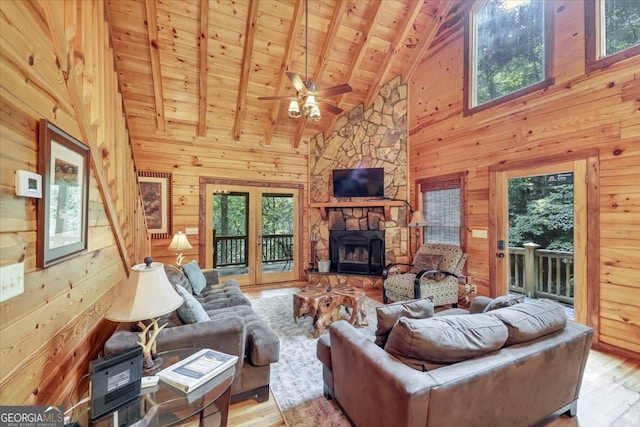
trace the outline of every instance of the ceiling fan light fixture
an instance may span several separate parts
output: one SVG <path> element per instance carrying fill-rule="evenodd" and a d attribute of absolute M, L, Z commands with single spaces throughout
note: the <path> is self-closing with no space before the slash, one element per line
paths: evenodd
<path fill-rule="evenodd" d="M 321 118 L 321 113 L 319 107 L 315 103 L 307 115 L 310 121 L 316 122 L 320 120 Z"/>
<path fill-rule="evenodd" d="M 317 106 L 314 95 L 308 95 L 305 100 L 303 108 L 305 115 L 309 115 L 309 114 L 313 109 L 315 106 L 317 109 Z"/>
<path fill-rule="evenodd" d="M 291 101 L 288 108 L 288 114 L 290 118 L 299 118 L 302 114 L 297 100 L 293 99 L 295 100 L 291 100 Z"/>

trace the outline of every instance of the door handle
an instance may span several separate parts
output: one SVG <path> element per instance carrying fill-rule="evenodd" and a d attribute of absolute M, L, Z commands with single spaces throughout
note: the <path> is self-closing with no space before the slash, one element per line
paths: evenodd
<path fill-rule="evenodd" d="M 504 253 L 496 253 L 496 257 L 499 258 L 504 258 L 505 254 L 504 256 Z"/>

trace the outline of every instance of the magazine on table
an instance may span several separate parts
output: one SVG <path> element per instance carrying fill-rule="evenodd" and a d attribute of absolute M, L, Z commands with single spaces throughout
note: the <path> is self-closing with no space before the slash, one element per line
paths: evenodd
<path fill-rule="evenodd" d="M 187 358 L 164 369 L 157 374 L 160 378 L 160 380 L 187 393 L 190 392 L 235 364 L 239 357 L 209 349 L 202 349 Z"/>

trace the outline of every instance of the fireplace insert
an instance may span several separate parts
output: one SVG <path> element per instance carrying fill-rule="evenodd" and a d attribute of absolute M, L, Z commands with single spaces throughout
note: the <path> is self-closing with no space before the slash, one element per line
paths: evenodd
<path fill-rule="evenodd" d="M 385 240 L 384 230 L 342 230 L 338 231 L 330 231 L 329 249 L 331 264 L 331 271 L 341 273 L 349 273 L 367 275 L 381 275 L 384 267 Z"/>

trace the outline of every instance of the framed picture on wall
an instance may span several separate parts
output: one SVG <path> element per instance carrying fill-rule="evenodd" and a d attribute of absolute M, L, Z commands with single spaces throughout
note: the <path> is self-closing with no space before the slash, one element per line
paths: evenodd
<path fill-rule="evenodd" d="M 172 197 L 171 185 L 172 177 L 171 173 L 147 172 L 138 172 L 138 179 L 148 230 L 151 234 L 151 238 L 170 238 L 172 235 L 171 201 Z"/>
<path fill-rule="evenodd" d="M 38 202 L 38 215 L 37 264 L 39 268 L 45 268 L 83 252 L 87 250 L 89 183 L 90 174 L 89 147 L 66 133 L 45 119 L 40 119 L 39 124 L 39 172 L 42 176 L 42 197 Z"/>

